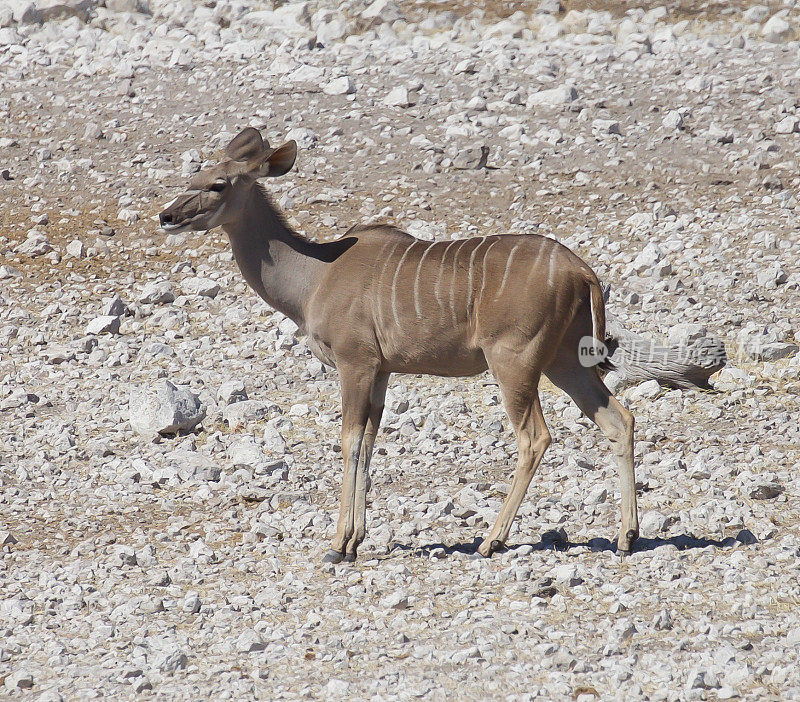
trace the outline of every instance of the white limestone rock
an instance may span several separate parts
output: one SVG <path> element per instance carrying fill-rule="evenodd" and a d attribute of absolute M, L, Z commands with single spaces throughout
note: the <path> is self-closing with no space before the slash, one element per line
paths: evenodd
<path fill-rule="evenodd" d="M 342 76 L 332 80 L 323 87 L 323 92 L 328 95 L 348 95 L 356 92 L 356 88 L 352 79 L 348 76 Z"/>
<path fill-rule="evenodd" d="M 269 418 L 279 411 L 276 406 L 256 400 L 242 400 L 229 405 L 223 408 L 223 419 L 229 425 L 231 429 L 242 428 Z"/>
<path fill-rule="evenodd" d="M 0 546 L 6 546 L 16 544 L 18 541 L 14 535 L 8 530 L 2 529 L 0 532 Z"/>
<path fill-rule="evenodd" d="M 55 250 L 48 237 L 42 232 L 34 229 L 29 231 L 26 240 L 17 247 L 17 253 L 33 258 L 44 255 Z"/>
<path fill-rule="evenodd" d="M 369 20 L 377 20 L 381 22 L 390 23 L 400 19 L 404 19 L 404 14 L 396 3 L 392 0 L 374 0 L 361 13 L 362 17 Z"/>
<path fill-rule="evenodd" d="M 72 241 L 66 245 L 65 250 L 66 254 L 74 258 L 81 258 L 85 257 L 85 250 L 84 243 L 77 239 Z"/>
<path fill-rule="evenodd" d="M 175 301 L 175 294 L 171 284 L 165 280 L 146 283 L 138 297 L 138 301 L 143 304 L 166 304 Z"/>
<path fill-rule="evenodd" d="M 557 87 L 543 90 L 529 94 L 525 104 L 528 109 L 541 106 L 553 107 L 570 103 L 577 99 L 578 93 L 574 86 L 568 85 L 562 85 Z"/>
<path fill-rule="evenodd" d="M 789 115 L 775 123 L 775 132 L 778 134 L 791 134 L 800 131 L 800 118 L 793 115 Z"/>
<path fill-rule="evenodd" d="M 84 332 L 89 335 L 110 334 L 118 334 L 120 330 L 120 325 L 121 321 L 119 316 L 111 315 L 102 315 L 91 320 L 87 325 Z"/>
<path fill-rule="evenodd" d="M 245 629 L 238 637 L 236 641 L 236 649 L 241 653 L 251 653 L 265 650 L 266 644 L 254 630 L 250 629 Z"/>
<path fill-rule="evenodd" d="M 227 380 L 219 388 L 217 392 L 217 402 L 224 406 L 249 399 L 248 398 L 244 382 L 240 380 Z"/>
<path fill-rule="evenodd" d="M 129 418 L 132 428 L 143 437 L 152 438 L 159 434 L 169 434 L 189 431 L 198 425 L 205 417 L 206 411 L 199 398 L 187 388 L 179 388 L 166 379 L 162 379 L 152 385 L 145 387 L 132 387 L 129 396 Z"/>
<path fill-rule="evenodd" d="M 670 110 L 664 117 L 662 120 L 662 125 L 665 129 L 674 131 L 684 128 L 685 121 L 684 116 L 680 110 Z"/>
<path fill-rule="evenodd" d="M 181 289 L 184 294 L 211 298 L 215 298 L 221 289 L 220 284 L 213 279 L 201 277 L 194 277 L 185 279 L 181 283 Z"/>
<path fill-rule="evenodd" d="M 761 30 L 761 34 L 767 41 L 775 43 L 780 43 L 787 40 L 793 34 L 793 28 L 782 11 L 769 19 L 763 26 Z"/>
<path fill-rule="evenodd" d="M 406 86 L 396 86 L 387 94 L 383 101 L 386 106 L 406 108 L 417 104 L 418 97 L 414 91 L 410 91 Z"/>

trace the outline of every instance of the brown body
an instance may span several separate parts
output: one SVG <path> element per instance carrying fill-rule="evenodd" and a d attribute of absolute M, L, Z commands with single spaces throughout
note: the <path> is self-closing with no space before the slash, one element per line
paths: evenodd
<path fill-rule="evenodd" d="M 333 359 L 355 348 L 380 360 L 380 371 L 448 376 L 472 376 L 489 368 L 483 349 L 500 341 L 523 354 L 533 340 L 544 349 L 542 359 L 545 368 L 567 329 L 547 323 L 554 318 L 571 320 L 585 303 L 588 313 L 590 285 L 599 285 L 592 271 L 568 249 L 554 240 L 534 235 L 501 235 L 437 242 L 421 241 L 390 227 L 363 227 L 352 231 L 356 243 L 331 264 L 306 305 L 306 330 L 314 348 L 333 349 Z M 353 320 L 353 325 L 341 330 L 342 318 Z M 585 335 L 593 335 L 592 323 L 589 317 Z"/>
<path fill-rule="evenodd" d="M 237 264 L 248 283 L 269 304 L 292 318 L 306 335 L 313 354 L 339 370 L 342 387 L 342 446 L 345 467 L 339 523 L 327 561 L 353 560 L 365 534 L 369 461 L 382 414 L 389 375 L 394 372 L 454 376 L 471 376 L 489 369 L 497 380 L 518 441 L 519 456 L 511 489 L 495 525 L 478 550 L 487 557 L 506 541 L 512 523 L 532 477 L 551 439 L 539 403 L 538 386 L 542 373 L 571 396 L 585 414 L 595 421 L 610 441 L 619 464 L 622 498 L 622 527 L 617 544 L 621 551 L 629 552 L 638 534 L 633 457 L 633 417 L 609 394 L 595 366 L 581 365 L 578 348 L 589 339 L 604 340 L 605 321 L 602 294 L 595 274 L 581 259 L 555 240 L 533 235 L 498 235 L 440 242 L 420 241 L 390 226 L 358 226 L 337 242 L 319 244 L 300 237 L 286 225 L 255 178 L 285 174 L 295 160 L 296 148 L 293 142 L 276 149 L 267 148 L 256 130 L 246 129 L 229 144 L 227 161 L 193 178 L 189 191 L 161 214 L 162 225 L 172 230 L 223 228 L 230 239 Z"/>

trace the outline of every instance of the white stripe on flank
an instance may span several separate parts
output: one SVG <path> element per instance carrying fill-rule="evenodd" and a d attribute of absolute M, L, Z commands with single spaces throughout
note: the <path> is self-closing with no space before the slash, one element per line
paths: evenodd
<path fill-rule="evenodd" d="M 539 246 L 529 268 L 525 286 L 526 291 L 531 283 L 531 278 L 535 276 L 537 267 L 542 254 L 542 250 L 545 246 Z"/>
<path fill-rule="evenodd" d="M 489 245 L 485 251 L 484 254 L 482 266 L 482 279 L 480 291 L 475 303 L 475 308 L 479 307 L 482 300 L 486 282 L 486 264 L 489 252 L 494 245 L 501 239 L 495 238 Z"/>
<path fill-rule="evenodd" d="M 465 242 L 469 241 L 469 239 L 460 240 L 459 245 L 454 252 L 453 269 L 453 274 L 451 279 L 449 299 L 452 318 L 454 325 L 457 325 L 458 321 L 455 308 L 455 283 L 458 272 L 456 264 L 457 262 L 457 257 L 460 250 Z"/>
<path fill-rule="evenodd" d="M 400 328 L 400 320 L 397 312 L 396 299 L 396 286 L 399 273 L 402 266 L 408 254 L 415 244 L 420 242 L 415 240 L 407 247 L 400 259 L 394 274 L 391 292 L 391 300 L 392 310 L 396 325 Z"/>
<path fill-rule="evenodd" d="M 498 300 L 502 293 L 506 285 L 513 260 L 514 257 L 520 245 L 518 242 L 512 249 L 511 253 L 507 261 L 503 277 L 501 283 L 500 287 L 493 300 Z"/>
<path fill-rule="evenodd" d="M 414 301 L 416 314 L 418 318 L 421 317 L 421 311 L 419 299 L 419 279 L 422 266 L 425 259 L 437 242 L 430 242 L 428 245 L 422 255 L 418 264 L 415 276 L 414 287 Z"/>
<path fill-rule="evenodd" d="M 447 252 L 451 246 L 460 240 L 453 240 L 444 248 L 444 252 L 440 264 L 435 285 L 434 292 L 437 303 L 440 309 L 440 312 L 443 311 L 443 306 L 440 298 L 442 274 L 444 269 L 444 263 Z"/>
<path fill-rule="evenodd" d="M 400 243 L 400 242 L 395 241 L 389 254 L 386 258 L 382 269 L 380 275 L 377 280 L 378 287 L 375 298 L 376 298 L 379 321 L 380 326 L 383 327 L 383 314 L 382 305 L 385 297 L 381 294 L 380 287 L 390 261 Z M 384 246 L 381 252 L 382 256 L 388 244 Z"/>
<path fill-rule="evenodd" d="M 474 248 L 469 260 L 468 278 L 468 282 L 467 314 L 467 318 L 470 315 L 472 307 L 472 302 L 474 294 L 473 287 L 473 268 L 475 257 L 479 249 L 485 242 L 487 237 L 483 236 L 478 244 Z"/>
<path fill-rule="evenodd" d="M 556 252 L 558 247 L 554 241 L 551 244 L 551 251 L 549 261 L 548 276 L 547 285 L 548 289 L 552 286 L 554 270 L 554 264 Z"/>

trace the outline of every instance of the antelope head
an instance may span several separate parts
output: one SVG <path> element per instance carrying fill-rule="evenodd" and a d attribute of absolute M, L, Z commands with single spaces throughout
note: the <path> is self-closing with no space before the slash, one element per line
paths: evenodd
<path fill-rule="evenodd" d="M 162 228 L 169 232 L 202 231 L 233 223 L 241 217 L 251 190 L 258 178 L 281 176 L 288 172 L 294 164 L 297 153 L 296 141 L 290 141 L 277 148 L 270 148 L 256 128 L 248 127 L 238 134 L 226 147 L 224 160 L 214 166 L 201 170 L 190 180 L 188 188 L 160 213 L 159 218 Z"/>

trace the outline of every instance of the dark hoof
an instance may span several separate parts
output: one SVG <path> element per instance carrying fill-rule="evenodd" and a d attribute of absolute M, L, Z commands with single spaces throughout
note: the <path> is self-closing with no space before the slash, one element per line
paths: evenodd
<path fill-rule="evenodd" d="M 488 553 L 485 555 L 478 549 L 471 557 L 472 560 L 485 559 L 491 558 L 493 554 L 499 551 L 504 550 L 504 543 L 498 540 L 493 540 L 489 545 Z"/>
<path fill-rule="evenodd" d="M 344 554 L 335 550 L 329 550 L 326 554 L 322 559 L 324 563 L 331 563 L 336 564 L 341 563 L 344 557 Z"/>
<path fill-rule="evenodd" d="M 638 537 L 638 532 L 631 530 L 627 530 L 624 540 L 620 539 L 616 553 L 621 556 L 631 555 L 635 543 Z M 626 549 L 622 547 L 626 545 Z"/>
<path fill-rule="evenodd" d="M 345 553 L 342 559 L 342 562 L 351 563 L 355 562 L 357 558 L 357 554 L 355 552 L 351 553 Z"/>

